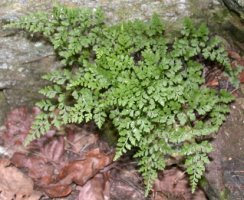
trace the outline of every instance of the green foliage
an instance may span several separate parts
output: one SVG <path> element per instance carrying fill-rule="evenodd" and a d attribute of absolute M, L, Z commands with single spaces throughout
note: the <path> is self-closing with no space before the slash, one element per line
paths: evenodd
<path fill-rule="evenodd" d="M 220 41 L 217 37 L 210 38 L 207 27 L 203 25 L 196 29 L 190 20 L 186 20 L 180 37 L 175 39 L 173 43 L 169 43 L 164 35 L 165 29 L 159 17 L 154 15 L 150 21 L 144 22 L 139 20 L 126 22 L 111 26 L 104 24 L 103 13 L 99 10 L 95 11 L 60 7 L 55 7 L 51 14 L 40 13 L 25 17 L 14 23 L 11 26 L 23 29 L 31 33 L 37 33 L 41 34 L 50 41 L 61 60 L 65 64 L 65 68 L 47 74 L 43 78 L 50 81 L 51 85 L 44 88 L 40 91 L 46 98 L 37 104 L 43 112 L 38 115 L 30 133 L 26 140 L 26 144 L 46 133 L 52 127 L 58 127 L 71 123 L 79 123 L 94 120 L 100 129 L 106 120 L 111 120 L 119 135 L 115 160 L 134 147 L 138 150 L 135 156 L 139 161 L 139 170 L 144 177 L 146 188 L 146 195 L 150 191 L 159 170 L 163 170 L 166 165 L 166 161 L 170 156 L 179 155 L 185 158 L 184 166 L 189 175 L 193 193 L 205 169 L 205 164 L 209 162 L 207 154 L 213 150 L 205 136 L 217 131 L 225 119 L 225 115 L 229 112 L 228 104 L 233 100 L 231 94 L 223 90 L 218 91 L 205 86 L 203 77 L 204 63 L 212 62 L 226 73 L 236 86 L 235 72 L 232 71 L 228 57 Z"/>

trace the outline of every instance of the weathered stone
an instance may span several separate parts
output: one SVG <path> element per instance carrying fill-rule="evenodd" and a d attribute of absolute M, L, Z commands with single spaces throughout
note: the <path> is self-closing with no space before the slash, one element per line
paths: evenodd
<path fill-rule="evenodd" d="M 0 127 L 2 123 L 3 124 L 4 119 L 8 108 L 8 105 L 5 97 L 2 91 L 0 89 Z"/>
<path fill-rule="evenodd" d="M 231 112 L 226 121 L 219 132 L 216 136 L 212 143 L 215 150 L 210 155 L 212 162 L 208 165 L 207 169 L 206 178 L 208 183 L 204 187 L 208 196 L 209 200 L 223 200 L 242 199 L 244 196 L 244 141 L 243 133 L 244 121 L 244 98 L 238 98 L 232 106 Z"/>
<path fill-rule="evenodd" d="M 53 70 L 57 68 L 58 64 L 55 60 L 54 53 L 52 47 L 46 44 L 39 42 L 34 42 L 26 39 L 25 37 L 17 36 L 5 37 L 0 37 L 0 47 L 1 45 L 0 54 L 0 89 L 4 91 L 4 94 L 7 100 L 8 104 L 12 107 L 29 104 L 31 102 L 36 101 L 39 96 L 37 92 L 44 83 L 41 79 L 41 76 L 49 71 Z"/>
<path fill-rule="evenodd" d="M 244 1 L 242 0 L 222 0 L 224 3 L 229 9 L 237 14 L 244 20 Z"/>

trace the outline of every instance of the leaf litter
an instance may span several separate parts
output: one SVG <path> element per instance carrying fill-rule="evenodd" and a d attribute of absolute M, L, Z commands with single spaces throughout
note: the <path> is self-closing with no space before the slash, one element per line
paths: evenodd
<path fill-rule="evenodd" d="M 41 195 L 41 193 L 34 190 L 34 186 L 33 182 L 30 177 L 27 176 L 14 166 L 11 166 L 10 160 L 6 159 L 1 159 L 0 162 L 0 175 L 1 179 L 0 184 L 0 199 L 3 200 L 36 200 L 40 199 Z"/>
<path fill-rule="evenodd" d="M 39 112 L 37 108 L 29 109 L 21 107 L 13 110 L 8 114 L 5 123 L 5 129 L 1 129 L 0 138 L 2 145 L 8 152 L 8 156 L 1 155 L 0 160 L 0 174 L 1 178 L 0 187 L 0 200 L 20 199 L 37 200 L 122 200 L 162 200 L 175 198 L 176 199 L 187 199 L 202 200 L 206 199 L 204 194 L 200 189 L 195 198 L 192 198 L 186 177 L 181 178 L 175 185 L 175 181 L 181 172 L 173 168 L 171 172 L 167 170 L 161 173 L 155 184 L 154 189 L 150 197 L 146 198 L 144 194 L 143 180 L 137 171 L 136 162 L 133 162 L 129 155 L 122 157 L 119 161 L 113 162 L 114 153 L 114 149 L 105 142 L 99 139 L 97 130 L 92 123 L 85 124 L 81 126 L 69 125 L 60 131 L 53 129 L 40 139 L 34 141 L 26 147 L 23 146 L 24 139 L 28 133 L 35 116 Z"/>

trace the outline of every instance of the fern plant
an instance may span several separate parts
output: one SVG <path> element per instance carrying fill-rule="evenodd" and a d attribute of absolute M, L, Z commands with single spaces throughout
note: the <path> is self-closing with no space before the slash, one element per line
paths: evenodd
<path fill-rule="evenodd" d="M 114 25 L 107 25 L 104 21 L 102 10 L 95 11 L 90 10 L 58 6 L 53 9 L 52 13 L 39 13 L 28 16 L 10 24 L 10 27 L 23 29 L 30 33 L 38 33 L 43 35 L 53 46 L 59 58 L 66 67 L 52 72 L 42 77 L 52 83 L 40 91 L 46 98 L 37 103 L 42 111 L 36 118 L 30 133 L 26 139 L 26 144 L 40 137 L 53 127 L 59 128 L 70 123 L 79 123 L 94 120 L 98 127 L 102 127 L 106 120 L 110 120 L 118 131 L 119 137 L 116 150 L 115 160 L 133 148 L 137 149 L 135 156 L 138 160 L 139 170 L 144 178 L 147 196 L 150 191 L 159 171 L 166 167 L 166 160 L 171 157 L 180 156 L 184 158 L 183 164 L 189 176 L 193 193 L 205 169 L 205 164 L 209 163 L 208 153 L 212 151 L 212 147 L 205 136 L 216 132 L 225 119 L 225 115 L 229 112 L 228 104 L 234 99 L 228 91 L 222 90 L 216 90 L 206 87 L 203 72 L 206 62 L 212 62 L 225 72 L 233 85 L 237 86 L 238 82 L 236 78 L 239 68 L 234 72 L 231 67 L 229 59 L 221 42 L 217 37 L 209 37 L 209 31 L 203 23 L 198 29 L 189 20 L 185 20 L 181 35 L 171 43 L 165 35 L 165 28 L 158 16 L 154 15 L 150 21 L 146 22 L 139 20 L 124 22 Z"/>

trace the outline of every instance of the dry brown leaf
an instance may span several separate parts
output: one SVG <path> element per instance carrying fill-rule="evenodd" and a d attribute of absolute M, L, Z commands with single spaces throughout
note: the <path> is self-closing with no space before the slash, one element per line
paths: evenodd
<path fill-rule="evenodd" d="M 58 184 L 60 185 L 49 185 L 48 187 L 44 188 L 43 189 L 48 196 L 52 198 L 56 198 L 68 196 L 72 191 L 72 187 L 69 185 L 62 185 Z"/>
<path fill-rule="evenodd" d="M 113 156 L 111 153 L 107 155 L 106 153 L 100 152 L 99 147 L 88 152 L 83 160 L 77 160 L 69 162 L 63 169 L 61 169 L 58 179 L 60 180 L 59 184 L 70 184 L 73 182 L 79 185 L 83 185 L 100 170 L 112 162 Z"/>
<path fill-rule="evenodd" d="M 45 186 L 49 184 L 53 181 L 54 177 L 54 166 L 49 163 L 46 162 L 45 159 L 41 158 L 42 157 L 33 156 L 27 157 L 25 154 L 21 153 L 15 153 L 11 159 L 11 162 L 17 167 L 24 167 L 28 169 L 28 175 L 40 186 Z"/>
<path fill-rule="evenodd" d="M 30 129 L 32 122 L 34 118 L 33 114 L 26 108 L 22 107 L 21 108 L 17 108 L 8 113 L 7 117 L 5 121 L 5 125 L 7 129 L 8 130 L 6 134 L 9 136 L 14 137 L 16 137 L 18 136 L 18 140 L 15 138 L 16 140 L 15 142 L 17 143 L 18 142 L 22 143 L 24 140 Z"/>
<path fill-rule="evenodd" d="M 58 163 L 60 163 L 62 159 L 62 162 L 64 158 L 63 156 L 65 151 L 64 146 L 65 148 L 65 141 L 63 136 L 59 137 L 53 137 L 50 142 L 44 145 L 45 146 L 41 148 L 41 152 L 40 152 L 43 158 L 44 157 L 47 161 L 51 162 Z"/>
<path fill-rule="evenodd" d="M 102 169 L 106 166 L 112 162 L 113 156 L 112 154 L 106 155 L 106 154 L 102 152 L 97 148 L 92 150 L 85 155 L 85 159 L 83 160 L 77 160 L 71 161 L 65 166 L 60 170 L 58 176 L 54 179 L 53 177 L 51 184 L 47 184 L 42 187 L 43 191 L 50 197 L 62 197 L 66 196 L 70 194 L 72 190 L 70 184 L 75 183 L 79 185 L 83 185 L 91 178 L 98 173 L 98 171 Z M 36 179 L 34 179 L 39 182 L 41 181 Z M 35 177 L 38 177 L 37 173 Z"/>
<path fill-rule="evenodd" d="M 155 196 L 151 198 L 153 198 L 153 200 L 169 200 L 169 198 L 167 198 L 167 196 L 161 192 L 157 192 L 153 195 Z M 177 199 L 173 198 L 175 199 L 173 200 L 179 200 Z"/>
<path fill-rule="evenodd" d="M 213 87 L 215 87 L 219 85 L 219 81 L 216 79 L 215 79 L 208 81 L 206 84 L 206 86 Z"/>
<path fill-rule="evenodd" d="M 175 167 L 167 170 L 165 170 L 160 174 L 160 178 L 155 181 L 154 190 L 154 199 L 152 200 L 165 200 L 165 196 L 169 199 L 174 198 L 179 199 L 200 200 L 206 200 L 205 194 L 201 190 L 197 189 L 193 195 L 191 192 L 191 190 L 186 174 L 180 170 Z"/>
<path fill-rule="evenodd" d="M 67 139 L 71 150 L 76 153 L 80 153 L 86 149 L 87 147 L 92 145 L 93 144 L 97 143 L 98 139 L 98 135 L 88 131 L 84 128 L 83 127 L 81 128 L 75 127 L 71 127 L 65 131 L 67 131 Z"/>
<path fill-rule="evenodd" d="M 78 186 L 77 188 L 80 192 L 77 200 L 88 200 L 86 199 L 93 200 L 109 200 L 110 198 L 110 194 L 109 196 L 110 190 L 110 185 L 109 181 L 105 178 L 104 179 L 104 175 L 99 173 L 94 177 L 86 182 L 86 184 L 82 186 Z"/>
<path fill-rule="evenodd" d="M 31 142 L 27 147 L 28 147 L 28 151 L 31 152 L 36 151 L 34 152 L 39 151 L 40 151 L 41 147 L 42 149 L 44 145 L 45 146 L 46 143 L 48 143 L 48 141 L 52 140 L 55 136 L 57 132 L 57 130 L 56 129 L 52 129 L 48 131 L 40 138 Z"/>
<path fill-rule="evenodd" d="M 11 159 L 11 163 L 15 165 L 17 167 L 28 167 L 29 163 L 28 165 L 28 156 L 27 158 L 26 154 L 20 152 L 16 152 L 16 154 L 15 152 Z"/>
<path fill-rule="evenodd" d="M 237 52 L 230 50 L 228 52 L 229 57 L 233 58 L 231 59 L 240 60 L 241 58 L 241 57 Z"/>
<path fill-rule="evenodd" d="M 118 166 L 114 168 L 110 171 L 110 176 L 111 184 L 110 195 L 111 199 L 119 199 L 140 200 L 144 200 L 146 199 L 144 195 L 143 181 L 141 177 L 139 175 L 135 165 L 133 164 L 128 163 L 128 161 L 123 161 L 123 163 L 119 163 L 117 164 Z"/>
<path fill-rule="evenodd" d="M 9 200 L 13 199 L 18 200 L 36 200 L 40 199 L 41 195 L 39 192 L 33 190 L 33 184 L 32 180 L 21 172 L 16 168 L 12 166 L 10 166 L 10 161 L 8 160 L 0 160 L 0 175 L 1 179 L 0 184 L 0 199 L 3 200 Z"/>
<path fill-rule="evenodd" d="M 5 122 L 6 131 L 2 134 L 1 138 L 4 142 L 4 147 L 8 149 L 9 149 L 9 154 L 13 154 L 14 152 L 18 152 L 20 151 L 25 152 L 27 148 L 24 148 L 22 144 L 25 138 L 29 132 L 30 128 L 35 116 L 37 111 L 33 107 L 32 111 L 26 108 L 22 107 L 21 108 L 17 108 L 8 113 Z"/>
<path fill-rule="evenodd" d="M 244 72 L 243 70 L 240 74 L 240 75 L 239 79 L 241 83 L 244 83 Z"/>
<path fill-rule="evenodd" d="M 25 108 L 20 108 L 12 111 L 6 121 L 6 130 L 4 133 L 5 141 L 10 147 L 14 146 L 13 156 L 12 156 L 11 161 L 16 167 L 25 168 L 29 177 L 32 178 L 36 186 L 41 189 L 50 197 L 64 197 L 70 194 L 72 190 L 71 184 L 75 183 L 79 185 L 83 185 L 90 179 L 96 175 L 99 171 L 112 162 L 113 157 L 112 153 L 107 154 L 97 148 L 90 150 L 94 148 L 98 140 L 98 136 L 94 134 L 94 129 L 92 130 L 85 126 L 81 128 L 74 126 L 69 126 L 69 128 L 65 130 L 68 136 L 55 136 L 56 130 L 51 131 L 41 138 L 31 143 L 28 147 L 18 152 L 15 147 L 16 146 L 22 146 L 24 139 L 28 133 L 32 122 L 36 113 L 34 108 L 32 112 L 30 112 Z M 85 155 L 84 151 L 88 151 Z"/>

